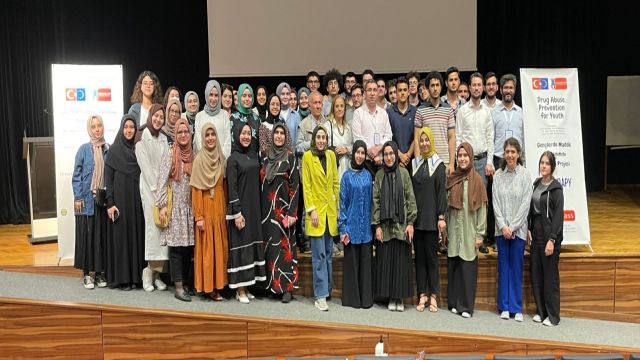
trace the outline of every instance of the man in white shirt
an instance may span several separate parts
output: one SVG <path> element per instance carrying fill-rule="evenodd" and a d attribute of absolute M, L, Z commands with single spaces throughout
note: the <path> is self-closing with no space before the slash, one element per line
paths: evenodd
<path fill-rule="evenodd" d="M 378 93 L 376 81 L 370 80 L 365 83 L 365 105 L 355 110 L 351 126 L 354 140 L 363 140 L 367 146 L 367 159 L 364 164 L 374 177 L 376 172 L 382 165 L 382 147 L 385 142 L 392 140 L 392 132 L 387 112 L 377 105 Z"/>
<path fill-rule="evenodd" d="M 470 78 L 470 101 L 461 106 L 458 110 L 456 120 L 456 149 L 463 141 L 471 144 L 474 154 L 474 165 L 486 185 L 488 176 L 492 176 L 495 170 L 493 165 L 494 135 L 494 129 L 491 114 L 489 107 L 481 102 L 481 98 L 483 91 L 483 76 L 478 72 L 474 72 Z"/>
<path fill-rule="evenodd" d="M 498 91 L 498 78 L 494 72 L 488 72 L 485 77 L 485 94 L 486 92 L 485 98 L 482 99 L 482 103 L 488 106 L 492 110 L 494 109 L 502 103 L 500 99 L 497 99 L 496 95 Z"/>

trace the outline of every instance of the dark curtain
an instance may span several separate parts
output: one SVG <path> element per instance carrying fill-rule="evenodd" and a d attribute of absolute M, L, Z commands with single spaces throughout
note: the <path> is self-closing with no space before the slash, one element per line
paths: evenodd
<path fill-rule="evenodd" d="M 0 3 L 0 38 L 3 49 L 0 53 L 0 140 L 0 223 L 23 223 L 29 221 L 26 163 L 22 158 L 22 136 L 53 136 L 51 100 L 51 63 L 99 64 L 123 64 L 125 112 L 130 105 L 129 98 L 137 75 L 148 68 L 160 77 L 163 89 L 170 85 L 178 86 L 183 94 L 188 90 L 196 91 L 204 103 L 204 87 L 209 75 L 206 0 L 200 0 L 167 5 L 153 1 L 5 0 Z M 500 75 L 509 72 L 519 76 L 519 67 L 577 67 L 579 71 L 581 109 L 586 183 L 588 191 L 601 190 L 604 182 L 606 91 L 607 75 L 640 75 L 640 46 L 636 30 L 638 6 L 635 2 L 612 1 L 592 4 L 561 1 L 537 1 L 477 0 L 477 68 L 483 73 L 493 71 Z M 615 171 L 636 162 L 640 154 L 638 150 L 628 150 L 609 158 L 610 182 L 639 183 L 635 171 Z M 266 84 L 272 92 L 283 79 L 296 88 L 304 84 L 304 76 L 282 78 L 270 77 L 249 79 L 231 78 L 218 80 L 235 85 L 248 80 L 252 85 Z M 447 46 L 455 46 L 455 39 L 446 40 L 446 29 L 439 29 L 436 37 L 427 37 L 421 46 L 431 46 L 436 51 L 446 51 Z M 251 56 L 260 62 L 260 56 L 249 51 L 237 56 Z M 413 20 L 428 22 L 428 16 L 415 16 Z M 339 69 L 359 73 L 363 69 Z M 461 75 L 466 81 L 470 73 L 466 72 Z M 381 56 L 392 56 L 382 49 Z M 234 29 L 229 29 L 229 38 L 233 37 Z"/>

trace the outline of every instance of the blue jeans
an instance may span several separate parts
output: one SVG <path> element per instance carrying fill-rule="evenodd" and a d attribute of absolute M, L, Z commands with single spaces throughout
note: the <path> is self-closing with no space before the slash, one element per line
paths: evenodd
<path fill-rule="evenodd" d="M 310 242 L 312 257 L 313 277 L 314 297 L 317 299 L 330 297 L 332 287 L 332 265 L 333 239 L 329 232 L 328 223 L 324 235 L 319 237 L 310 237 Z"/>
<path fill-rule="evenodd" d="M 479 174 L 481 176 L 485 186 L 487 185 L 487 177 L 485 172 L 485 168 L 487 163 L 487 158 L 486 155 L 483 159 L 474 160 L 474 167 L 475 169 Z"/>
<path fill-rule="evenodd" d="M 523 269 L 525 241 L 517 236 L 510 240 L 506 240 L 503 235 L 495 236 L 498 248 L 498 296 L 497 303 L 498 311 L 508 311 L 511 313 L 522 313 L 523 278 Z"/>

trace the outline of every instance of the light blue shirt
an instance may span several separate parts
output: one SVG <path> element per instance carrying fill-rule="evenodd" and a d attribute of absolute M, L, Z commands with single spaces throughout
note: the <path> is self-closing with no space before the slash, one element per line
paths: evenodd
<path fill-rule="evenodd" d="M 524 155 L 524 126 L 523 113 L 522 108 L 515 104 L 514 103 L 510 110 L 504 107 L 504 103 L 493 109 L 492 114 L 494 129 L 494 156 L 502 158 L 504 157 L 504 144 L 507 139 L 512 137 L 518 140 L 521 146 Z"/>
<path fill-rule="evenodd" d="M 301 121 L 300 115 L 297 110 L 290 109 L 286 119 L 282 117 L 282 111 L 280 115 L 280 119 L 285 123 L 288 128 L 290 137 L 292 140 L 292 150 L 295 152 L 296 145 L 295 142 L 297 138 L 298 126 Z"/>

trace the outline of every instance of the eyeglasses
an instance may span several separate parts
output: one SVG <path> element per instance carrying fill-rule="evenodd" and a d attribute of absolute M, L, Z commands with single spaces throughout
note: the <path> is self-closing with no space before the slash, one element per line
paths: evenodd
<path fill-rule="evenodd" d="M 172 110 L 169 111 L 170 115 L 180 115 L 180 111 Z"/>
<path fill-rule="evenodd" d="M 154 82 L 152 81 L 143 81 L 141 86 L 150 87 L 154 86 Z"/>
<path fill-rule="evenodd" d="M 309 80 L 306 82 L 311 83 L 320 83 L 320 81 L 318 80 Z"/>

